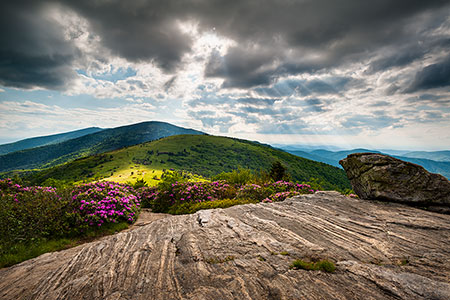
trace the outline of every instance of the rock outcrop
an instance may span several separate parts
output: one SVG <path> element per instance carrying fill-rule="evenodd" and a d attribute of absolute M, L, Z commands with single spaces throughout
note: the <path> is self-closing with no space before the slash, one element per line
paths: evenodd
<path fill-rule="evenodd" d="M 434 213 L 395 203 L 379 202 L 347 198 L 335 192 L 318 192 L 314 194 L 295 197 L 279 203 L 265 203 L 237 206 L 226 209 L 208 210 L 189 215 L 167 217 L 138 228 L 70 249 L 54 253 L 49 253 L 12 267 L 0 270 L 0 299 L 200 299 L 384 299 L 450 299 L 450 216 Z M 289 265 L 296 259 L 310 260 L 327 259 L 336 263 L 336 271 L 332 273 L 290 269 Z"/>
<path fill-rule="evenodd" d="M 430 173 L 421 166 L 394 158 L 386 155 L 373 153 L 354 153 L 339 162 L 345 170 L 355 192 L 361 199 L 371 199 L 387 201 L 400 202 L 425 207 L 431 210 L 450 213 L 450 181 L 441 175 Z"/>

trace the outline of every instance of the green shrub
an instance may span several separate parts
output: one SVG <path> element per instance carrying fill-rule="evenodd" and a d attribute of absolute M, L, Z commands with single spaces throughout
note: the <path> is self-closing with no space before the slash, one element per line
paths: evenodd
<path fill-rule="evenodd" d="M 252 182 L 256 179 L 256 176 L 254 175 L 252 170 L 244 168 L 239 167 L 237 170 L 233 170 L 232 172 L 223 172 L 213 177 L 212 180 L 215 181 L 225 180 L 226 181 L 230 184 L 241 185 L 246 184 Z"/>
<path fill-rule="evenodd" d="M 272 165 L 270 171 L 269 170 L 269 175 L 272 179 L 273 181 L 288 180 L 290 179 L 290 175 L 288 173 L 287 175 L 287 170 L 285 166 L 279 161 L 275 161 Z"/>
<path fill-rule="evenodd" d="M 315 262 L 307 262 L 300 259 L 298 259 L 293 262 L 290 266 L 290 268 L 294 269 L 315 270 L 320 270 L 322 271 L 331 273 L 335 271 L 335 265 L 333 262 L 326 260 L 322 260 Z"/>
<path fill-rule="evenodd" d="M 51 236 L 61 236 L 66 234 L 70 229 L 72 224 L 68 223 L 67 214 L 75 209 L 73 202 L 70 198 L 70 193 L 65 191 L 62 193 L 57 194 L 55 188 L 39 187 L 24 187 L 14 183 L 8 179 L 0 181 L 0 253 L 4 247 L 9 247 L 11 244 L 34 240 Z"/>

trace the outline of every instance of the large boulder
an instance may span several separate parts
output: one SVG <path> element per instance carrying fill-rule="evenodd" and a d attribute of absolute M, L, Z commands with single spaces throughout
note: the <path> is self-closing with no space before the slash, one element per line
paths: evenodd
<path fill-rule="evenodd" d="M 355 153 L 348 156 L 339 162 L 345 170 L 355 192 L 361 199 L 371 199 L 396 202 L 400 202 L 429 208 L 431 210 L 450 213 L 450 181 L 441 175 L 430 173 L 421 166 L 394 158 L 386 155 L 374 153 Z"/>

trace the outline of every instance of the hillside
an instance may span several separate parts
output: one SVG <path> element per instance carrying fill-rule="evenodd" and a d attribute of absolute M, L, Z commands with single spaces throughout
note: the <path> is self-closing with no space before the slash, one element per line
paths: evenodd
<path fill-rule="evenodd" d="M 415 152 L 410 152 L 403 154 L 403 156 L 411 158 L 418 158 L 431 160 L 438 161 L 443 161 L 450 162 L 450 151 L 433 151 L 427 152 L 429 151 L 413 151 Z"/>
<path fill-rule="evenodd" d="M 326 189 L 343 189 L 350 188 L 350 184 L 343 170 L 335 167 L 298 157 L 283 151 L 275 149 L 269 146 L 249 141 L 216 136 L 196 135 L 178 135 L 110 152 L 77 160 L 70 163 L 43 171 L 33 176 L 33 183 L 40 184 L 50 179 L 72 181 L 102 179 L 119 181 L 132 180 L 143 177 L 145 179 L 158 178 L 162 169 L 172 169 L 184 170 L 207 177 L 217 174 L 223 171 L 231 171 L 239 166 L 257 170 L 268 170 L 273 162 L 279 160 L 284 164 L 294 180 L 301 182 L 317 178 Z"/>
<path fill-rule="evenodd" d="M 101 153 L 162 138 L 173 135 L 184 134 L 205 134 L 199 131 L 184 128 L 161 122 L 144 122 L 136 124 L 114 128 L 104 130 L 60 143 L 15 152 L 0 156 L 0 172 L 21 169 L 46 168 L 70 161 L 78 158 Z"/>
<path fill-rule="evenodd" d="M 293 150 L 285 150 L 288 152 L 297 156 L 321 162 L 329 164 L 333 166 L 340 167 L 339 162 L 350 154 L 368 152 L 385 154 L 381 152 L 367 149 L 356 149 L 340 151 L 332 151 L 321 149 L 309 151 Z M 412 157 L 413 156 L 426 156 L 426 152 L 420 151 L 422 152 L 412 152 L 411 157 L 405 156 L 410 154 L 404 154 L 403 156 L 391 155 L 396 158 L 423 166 L 427 171 L 440 174 L 450 179 L 450 161 L 437 161 L 429 159 Z M 438 152 L 429 152 L 427 157 L 438 157 L 445 158 L 446 153 L 447 151 L 440 151 Z"/>
<path fill-rule="evenodd" d="M 53 144 L 60 143 L 72 139 L 84 136 L 90 134 L 98 132 L 103 130 L 102 128 L 94 127 L 84 129 L 52 135 L 29 138 L 12 143 L 0 145 L 0 155 L 6 154 L 17 151 L 38 147 Z"/>

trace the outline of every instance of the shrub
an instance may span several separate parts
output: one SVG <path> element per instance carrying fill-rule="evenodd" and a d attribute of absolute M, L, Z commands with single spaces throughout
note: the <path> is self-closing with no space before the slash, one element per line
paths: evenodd
<path fill-rule="evenodd" d="M 105 223 L 112 223 L 125 222 L 132 223 L 136 220 L 139 213 L 140 199 L 135 195 L 135 191 L 130 187 L 125 185 L 112 182 L 96 182 L 82 185 L 74 188 L 72 192 L 72 199 L 80 204 L 73 213 L 77 216 L 77 225 L 86 224 L 90 226 L 101 226 Z"/>
<path fill-rule="evenodd" d="M 218 181 L 223 180 L 224 180 L 231 184 L 240 185 L 246 184 L 252 182 L 256 179 L 256 177 L 253 173 L 252 170 L 239 167 L 237 170 L 233 170 L 232 172 L 223 172 L 213 177 L 212 180 Z"/>
<path fill-rule="evenodd" d="M 294 269 L 315 270 L 319 270 L 331 273 L 335 271 L 335 264 L 332 262 L 327 260 L 323 260 L 315 262 L 307 262 L 300 259 L 298 259 L 293 262 L 290 266 L 290 268 Z"/>
<path fill-rule="evenodd" d="M 133 185 L 132 183 L 132 185 L 134 189 L 138 189 L 143 187 L 147 187 L 148 185 L 146 181 L 142 178 L 141 179 L 137 179 Z"/>
<path fill-rule="evenodd" d="M 271 192 L 271 190 L 259 185 L 255 184 L 246 184 L 242 186 L 238 190 L 236 198 L 237 197 L 238 198 L 251 199 L 261 201 L 269 196 Z"/>
<path fill-rule="evenodd" d="M 14 183 L 9 179 L 4 180 L 0 180 L 0 239 L 3 245 L 33 240 L 54 235 L 62 235 L 68 232 L 71 224 L 67 223 L 66 213 L 73 207 L 67 196 L 63 197 L 57 194 L 55 188 L 45 187 L 24 187 Z"/>
<path fill-rule="evenodd" d="M 289 176 L 286 172 L 286 167 L 282 165 L 280 161 L 277 161 L 273 163 L 269 172 L 269 176 L 275 181 L 279 181 L 285 179 Z"/>
<path fill-rule="evenodd" d="M 211 183 L 205 182 L 190 182 L 180 183 L 176 182 L 171 184 L 170 189 L 160 190 L 152 201 L 151 206 L 152 210 L 156 212 L 165 212 L 173 205 L 185 203 L 196 203 L 215 200 L 223 198 L 231 198 L 236 195 L 235 188 L 224 181 L 216 181 Z"/>
<path fill-rule="evenodd" d="M 139 189 L 138 188 L 137 192 L 141 201 L 141 207 L 144 208 L 151 208 L 154 204 L 155 199 L 157 198 L 159 193 L 157 187 L 143 187 Z"/>

